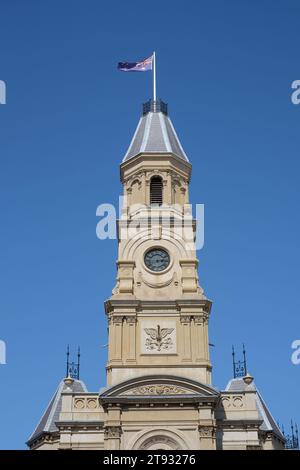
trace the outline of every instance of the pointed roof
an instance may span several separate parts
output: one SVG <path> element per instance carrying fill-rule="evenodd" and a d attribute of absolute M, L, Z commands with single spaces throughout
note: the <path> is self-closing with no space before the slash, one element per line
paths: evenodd
<path fill-rule="evenodd" d="M 140 153 L 171 153 L 187 162 L 189 161 L 182 147 L 179 139 L 167 112 L 167 104 L 161 101 L 153 101 L 151 100 L 143 105 L 143 112 L 129 147 L 123 160 L 124 163 Z"/>
<path fill-rule="evenodd" d="M 266 431 L 273 431 L 281 440 L 285 441 L 285 438 L 282 433 L 279 427 L 275 421 L 271 413 L 263 399 L 260 393 L 257 389 L 255 384 L 253 381 L 249 386 L 245 383 L 242 377 L 238 377 L 230 380 L 225 390 L 228 391 L 234 391 L 239 392 L 248 390 L 252 390 L 256 392 L 256 404 L 258 412 L 260 416 L 263 421 L 260 427 L 261 430 Z"/>
<path fill-rule="evenodd" d="M 84 383 L 80 380 L 74 380 L 71 386 L 67 386 L 63 379 L 60 383 L 45 411 L 37 426 L 27 442 L 28 445 L 43 434 L 54 433 L 58 431 L 58 429 L 55 423 L 59 420 L 59 415 L 61 410 L 62 400 L 62 392 L 67 391 L 74 393 L 78 393 L 87 392 L 87 389 Z"/>

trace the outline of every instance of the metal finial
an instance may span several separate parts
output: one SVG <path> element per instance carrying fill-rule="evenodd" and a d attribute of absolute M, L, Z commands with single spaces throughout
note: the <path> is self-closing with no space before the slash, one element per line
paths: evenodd
<path fill-rule="evenodd" d="M 243 355 L 244 361 L 245 371 L 247 374 L 247 370 L 246 357 L 246 352 L 244 342 L 243 345 Z"/>
<path fill-rule="evenodd" d="M 80 373 L 80 355 L 81 357 L 80 350 L 80 346 L 78 346 L 77 357 L 77 378 L 79 381 Z"/>
<path fill-rule="evenodd" d="M 235 354 L 234 347 L 232 344 L 232 352 L 233 368 L 233 375 L 235 379 Z"/>
<path fill-rule="evenodd" d="M 246 353 L 244 343 L 243 345 L 243 360 L 240 360 L 236 361 L 235 358 L 235 353 L 234 346 L 232 346 L 233 370 L 233 374 L 234 378 L 246 376 L 247 372 L 246 357 Z"/>
<path fill-rule="evenodd" d="M 66 377 L 68 377 L 69 373 L 69 356 L 70 354 L 69 349 L 69 345 L 67 345 L 67 349 L 66 354 L 67 358 L 66 365 Z"/>
<path fill-rule="evenodd" d="M 73 362 L 75 361 L 70 362 L 70 349 L 68 344 L 67 349 L 67 354 L 66 352 L 67 358 L 67 362 L 66 377 L 69 377 L 73 379 L 79 380 L 80 358 L 80 349 L 78 346 L 77 357 L 77 363 Z"/>

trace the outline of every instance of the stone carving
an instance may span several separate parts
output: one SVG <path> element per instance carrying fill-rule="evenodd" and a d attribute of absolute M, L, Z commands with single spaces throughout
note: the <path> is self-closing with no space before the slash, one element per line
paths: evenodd
<path fill-rule="evenodd" d="M 140 395 L 167 395 L 184 394 L 188 394 L 192 393 L 190 391 L 178 386 L 165 384 L 156 384 L 154 385 L 146 385 L 131 389 L 124 393 L 124 395 L 131 395 L 135 396 Z"/>
<path fill-rule="evenodd" d="M 176 322 L 164 319 L 157 319 L 157 324 L 154 319 L 150 320 L 143 320 L 140 325 L 141 339 L 141 350 L 142 354 L 160 355 L 163 354 L 176 354 Z"/>
<path fill-rule="evenodd" d="M 161 349 L 166 349 L 166 350 L 170 349 L 173 345 L 172 338 L 167 338 L 174 330 L 174 328 L 161 328 L 160 325 L 157 325 L 157 328 L 144 328 L 145 333 L 150 337 L 146 339 L 146 349 L 150 350 L 154 350 L 161 351 Z"/>
<path fill-rule="evenodd" d="M 181 315 L 180 318 L 180 322 L 183 323 L 190 323 L 192 318 L 192 316 L 190 315 Z"/>
<path fill-rule="evenodd" d="M 161 435 L 163 436 L 158 435 L 160 436 L 154 436 L 148 439 L 140 446 L 140 450 L 151 450 L 151 448 L 155 449 L 159 449 L 159 445 L 163 447 L 163 449 L 170 450 L 180 450 L 181 448 L 179 444 L 174 440 L 166 436 Z"/>
<path fill-rule="evenodd" d="M 206 426 L 201 426 L 200 425 L 199 430 L 200 437 L 205 438 L 212 438 L 214 435 L 215 431 L 214 427 Z"/>
<path fill-rule="evenodd" d="M 83 399 L 75 399 L 74 406 L 75 408 L 80 409 L 84 408 L 85 406 L 85 400 Z"/>
<path fill-rule="evenodd" d="M 229 397 L 222 397 L 222 404 L 225 409 L 229 408 L 231 406 L 230 399 Z"/>
<path fill-rule="evenodd" d="M 232 407 L 235 408 L 240 408 L 244 407 L 243 397 L 239 395 L 238 396 L 234 395 L 235 396 L 228 395 L 222 397 L 222 402 L 224 409 L 227 409 Z"/>
<path fill-rule="evenodd" d="M 87 406 L 89 409 L 93 409 L 97 408 L 97 406 L 98 404 L 96 399 L 90 399 L 88 400 L 87 401 Z"/>
<path fill-rule="evenodd" d="M 88 408 L 89 409 L 94 409 L 99 408 L 99 405 L 97 397 L 92 397 L 94 398 L 75 398 L 74 401 L 74 408 L 80 410 Z"/>
<path fill-rule="evenodd" d="M 118 426 L 109 426 L 104 429 L 104 436 L 106 439 L 109 438 L 120 438 L 121 434 L 121 428 Z"/>
<path fill-rule="evenodd" d="M 110 318 L 112 318 L 112 322 L 115 324 L 122 324 L 123 322 L 123 317 L 124 319 L 123 315 L 114 315 Z"/>
<path fill-rule="evenodd" d="M 237 398 L 233 398 L 233 407 L 238 408 L 242 408 L 243 406 L 243 402 L 242 397 L 235 397 Z"/>
<path fill-rule="evenodd" d="M 137 320 L 135 315 L 127 315 L 125 318 L 127 323 L 136 323 Z"/>

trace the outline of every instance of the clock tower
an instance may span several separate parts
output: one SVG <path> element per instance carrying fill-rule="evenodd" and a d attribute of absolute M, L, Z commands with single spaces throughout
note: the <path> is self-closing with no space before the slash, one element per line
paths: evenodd
<path fill-rule="evenodd" d="M 199 284 L 195 246 L 196 222 L 193 218 L 189 198 L 189 186 L 191 174 L 191 165 L 184 151 L 168 114 L 167 104 L 161 101 L 149 101 L 143 105 L 142 114 L 132 140 L 120 166 L 120 173 L 124 196 L 118 228 L 117 280 L 112 295 L 105 305 L 109 328 L 107 375 L 107 389 L 98 397 L 106 414 L 105 427 L 105 448 L 110 449 L 164 449 L 215 448 L 215 410 L 220 395 L 211 386 L 211 365 L 209 357 L 208 332 L 208 323 L 211 305 Z"/>
<path fill-rule="evenodd" d="M 124 193 L 122 212 L 118 225 L 119 243 L 117 267 L 117 281 L 112 296 L 105 304 L 109 325 L 109 351 L 107 367 L 107 382 L 111 386 L 130 378 L 148 375 L 170 374 L 195 380 L 208 385 L 212 382 L 208 343 L 208 320 L 211 306 L 199 284 L 197 270 L 198 262 L 194 248 L 195 222 L 192 218 L 189 200 L 189 185 L 191 173 L 191 166 L 178 138 L 167 111 L 167 105 L 161 101 L 150 101 L 143 105 L 143 112 L 127 152 L 121 164 L 120 170 Z"/>

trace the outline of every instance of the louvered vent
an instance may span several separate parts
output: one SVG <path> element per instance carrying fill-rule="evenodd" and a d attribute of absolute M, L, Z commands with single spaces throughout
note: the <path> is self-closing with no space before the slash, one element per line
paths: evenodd
<path fill-rule="evenodd" d="M 162 179 L 159 177 L 154 177 L 151 179 L 150 186 L 150 204 L 153 205 L 161 205 L 163 201 L 163 186 Z"/>

